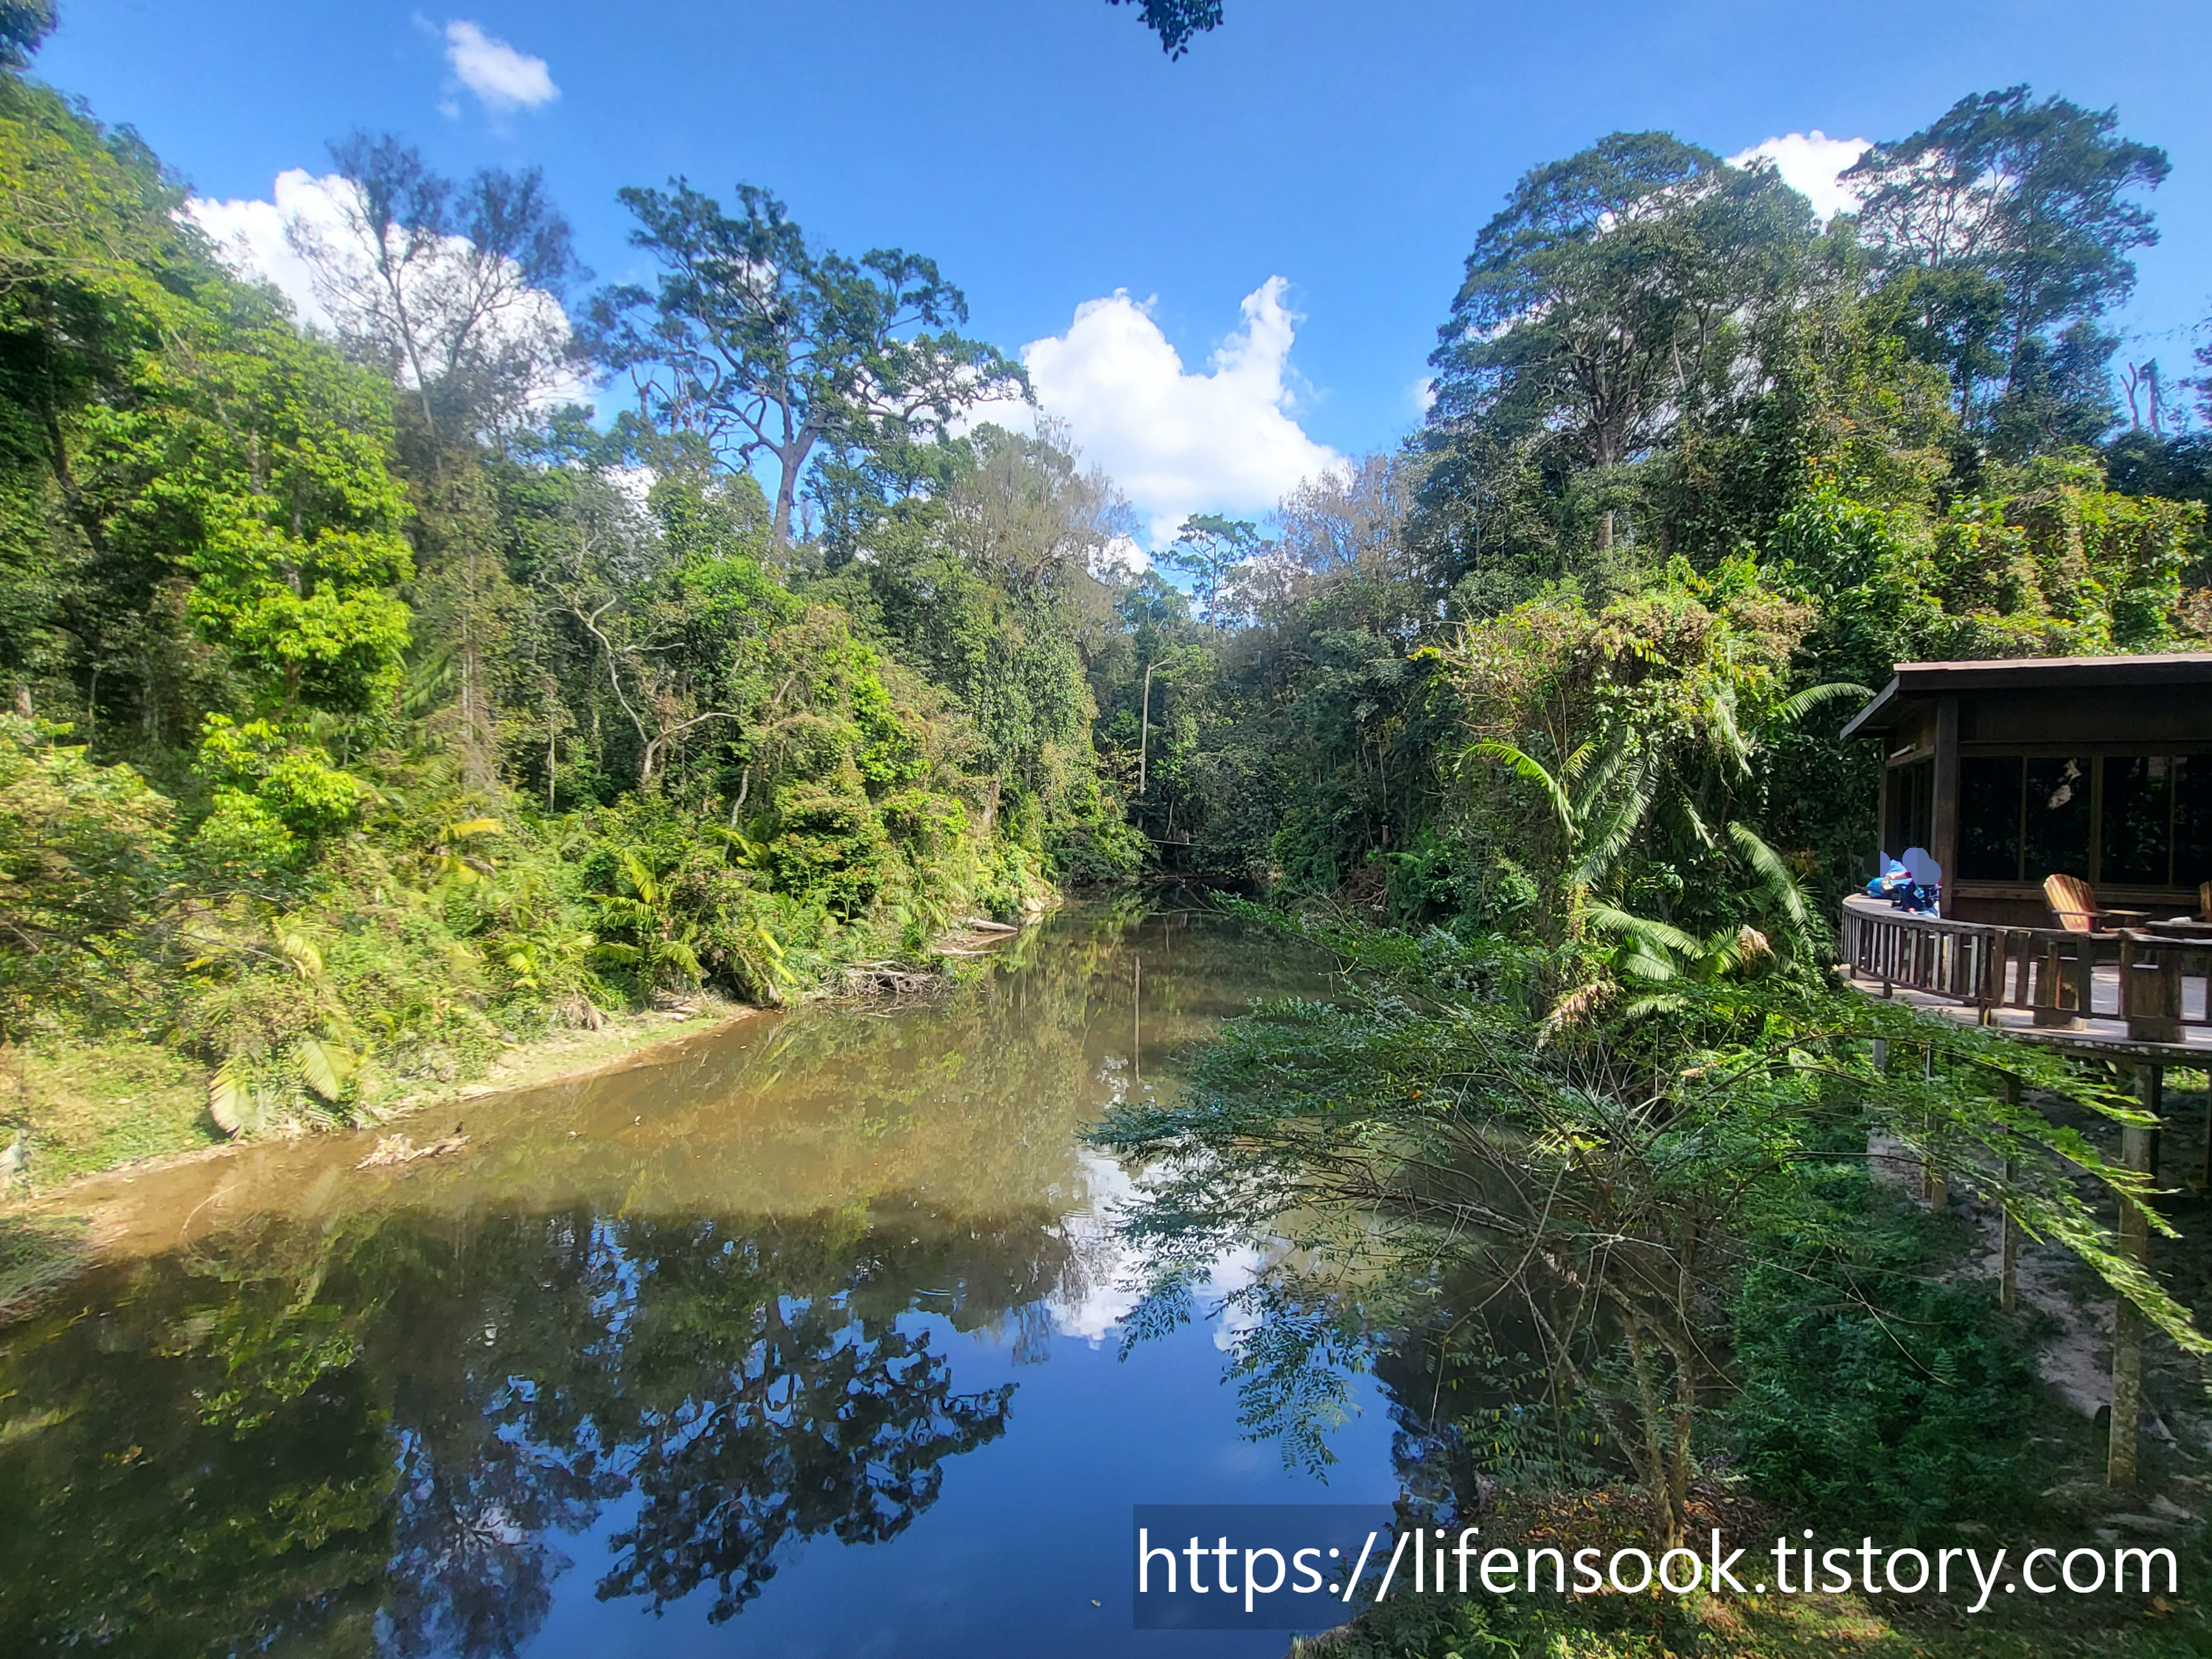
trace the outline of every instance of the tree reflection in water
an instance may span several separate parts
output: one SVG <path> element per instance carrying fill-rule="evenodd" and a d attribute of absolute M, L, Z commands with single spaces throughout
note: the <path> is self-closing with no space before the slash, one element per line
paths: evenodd
<path fill-rule="evenodd" d="M 171 1260 L 143 1269 L 106 1317 L 78 1320 L 9 1359 L 9 1401 L 73 1395 L 76 1405 L 0 1442 L 0 1480 L 38 1506 L 0 1521 L 0 1551 L 15 1568 L 0 1600 L 0 1649 L 14 1652 L 130 1632 L 132 1649 L 198 1650 L 191 1632 L 229 1626 L 257 1644 L 327 1626 L 368 1579 L 382 1580 L 367 1644 L 394 1655 L 512 1656 L 537 1632 L 569 1559 L 558 1545 L 629 1502 L 596 1593 L 664 1607 L 712 1584 L 711 1621 L 727 1620 L 758 1593 L 793 1547 L 823 1534 L 853 1544 L 893 1538 L 939 1496 L 944 1461 L 996 1438 L 1008 1422 L 1013 1385 L 963 1393 L 915 1311 L 927 1297 L 886 1295 L 886 1279 L 951 1278 L 968 1292 L 1034 1280 L 1060 1245 L 1042 1227 L 892 1250 L 875 1227 L 612 1220 L 579 1217 L 487 1218 L 458 1250 L 402 1215 L 325 1261 L 310 1288 L 279 1271 L 226 1286 L 204 1261 Z M 314 1253 L 318 1241 L 264 1231 L 253 1242 L 264 1264 Z"/>

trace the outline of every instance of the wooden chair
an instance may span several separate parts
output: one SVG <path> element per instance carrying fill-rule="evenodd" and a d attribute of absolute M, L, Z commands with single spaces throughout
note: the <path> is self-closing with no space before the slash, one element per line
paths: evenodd
<path fill-rule="evenodd" d="M 2046 902 L 2060 927 L 2069 933 L 2089 933 L 2094 931 L 2098 911 L 2095 892 L 2087 882 L 2071 875 L 2054 874 L 2045 877 L 2043 886 Z"/>

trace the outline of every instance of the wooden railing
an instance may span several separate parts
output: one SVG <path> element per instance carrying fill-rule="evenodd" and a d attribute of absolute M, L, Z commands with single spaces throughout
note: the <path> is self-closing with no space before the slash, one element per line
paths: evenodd
<path fill-rule="evenodd" d="M 1844 902 L 1842 938 L 1843 964 L 1858 979 L 1879 981 L 1886 995 L 1900 988 L 1982 1011 L 2010 1008 L 2031 1011 L 2034 1026 L 2080 1030 L 2089 1018 L 2124 1020 L 2134 1042 L 2183 1042 L 2185 1027 L 2212 1025 L 2212 945 L 2130 932 L 2084 933 L 1966 922 L 1899 910 L 1856 895 Z M 2196 1012 L 2185 1012 L 2185 980 L 2203 982 L 2207 994 Z"/>

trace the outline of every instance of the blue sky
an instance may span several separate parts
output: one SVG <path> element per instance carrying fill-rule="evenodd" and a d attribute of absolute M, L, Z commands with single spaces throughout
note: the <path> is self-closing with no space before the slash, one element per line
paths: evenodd
<path fill-rule="evenodd" d="M 2094 106 L 2118 103 L 2125 132 L 2168 149 L 2175 174 L 2153 200 L 2163 233 L 2123 325 L 2176 374 L 2212 301 L 2212 125 L 2202 102 L 2212 7 L 2177 2 L 1756 5 L 1733 0 L 1540 6 L 1424 0 L 1227 0 L 1227 24 L 1170 63 L 1131 12 L 1093 0 L 635 0 L 627 5 L 445 0 L 450 9 L 369 0 L 61 0 L 63 21 L 36 70 L 110 120 L 131 122 L 204 198 L 268 201 L 283 170 L 325 171 L 324 141 L 357 125 L 402 133 L 446 169 L 539 163 L 603 279 L 638 275 L 616 189 L 681 173 L 713 192 L 744 179 L 776 190 L 813 236 L 848 251 L 890 243 L 933 255 L 970 296 L 973 330 L 1010 350 L 1043 340 L 1067 419 L 1157 523 L 1198 507 L 1255 508 L 1304 465 L 1390 444 L 1419 418 L 1414 392 L 1473 236 L 1521 173 L 1617 128 L 1662 127 L 1726 155 L 1791 132 L 1888 138 L 1925 123 L 1960 95 L 2023 81 Z"/>

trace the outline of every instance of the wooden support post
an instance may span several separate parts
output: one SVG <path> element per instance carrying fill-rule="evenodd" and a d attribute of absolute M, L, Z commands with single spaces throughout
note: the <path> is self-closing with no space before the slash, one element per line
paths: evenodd
<path fill-rule="evenodd" d="M 1940 1215 L 1948 1211 L 1948 1173 L 1939 1162 L 1932 1158 L 1923 1158 L 1923 1197 L 1934 1212 Z M 1923 1079 L 1933 1082 L 1933 1044 L 1929 1043 L 1923 1048 Z"/>
<path fill-rule="evenodd" d="M 1960 698 L 1954 696 L 1940 697 L 1936 705 L 1932 806 L 1929 852 L 1938 866 L 1941 892 L 1939 915 L 1953 915 L 1958 878 L 1958 809 L 1960 728 Z"/>
<path fill-rule="evenodd" d="M 2033 1024 L 2039 1029 L 2079 1030 L 2081 1024 L 2071 978 L 2060 954 L 2060 945 L 2054 939 L 2046 939 L 2034 976 Z"/>
<path fill-rule="evenodd" d="M 2138 1480 L 2143 1343 L 2147 1322 L 2132 1304 L 2123 1297 L 2116 1312 L 2106 1483 L 2118 1492 L 2134 1491 Z M 2157 1165 L 2158 1133 L 2155 1127 L 2128 1126 L 2122 1130 L 2122 1164 L 2130 1170 L 2154 1177 Z M 2148 1261 L 2148 1220 L 2141 1206 L 2124 1197 L 2120 1206 L 2119 1248 L 2122 1254 L 2141 1263 Z M 2149 1109 L 2154 1109 L 2161 1091 L 2161 1070 L 2154 1065 L 2136 1067 L 2137 1097 Z"/>
<path fill-rule="evenodd" d="M 2014 1310 L 2017 1302 L 2017 1267 L 2019 1250 L 2019 1230 L 2008 1204 L 2000 1204 L 2000 1299 L 2002 1308 L 2008 1312 Z M 2016 1107 L 2021 1100 L 2021 1086 L 2019 1079 L 2008 1073 L 2003 1079 L 2003 1096 L 2008 1105 Z M 2008 1155 L 2002 1162 L 2002 1176 L 2008 1189 L 2015 1174 L 2015 1161 Z"/>
<path fill-rule="evenodd" d="M 2073 1006 L 2078 1016 L 2075 1030 L 2094 1014 L 2094 974 L 2095 950 L 2085 936 L 2078 936 L 2074 955 L 2069 963 L 2069 975 L 2073 987 Z"/>
<path fill-rule="evenodd" d="M 2126 1021 L 2130 1041 L 2176 1044 L 2183 1040 L 2178 951 L 2169 948 L 2156 948 L 2154 960 L 2144 961 L 2144 947 L 2131 936 L 2123 936 L 2119 971 L 2120 1013 Z"/>

